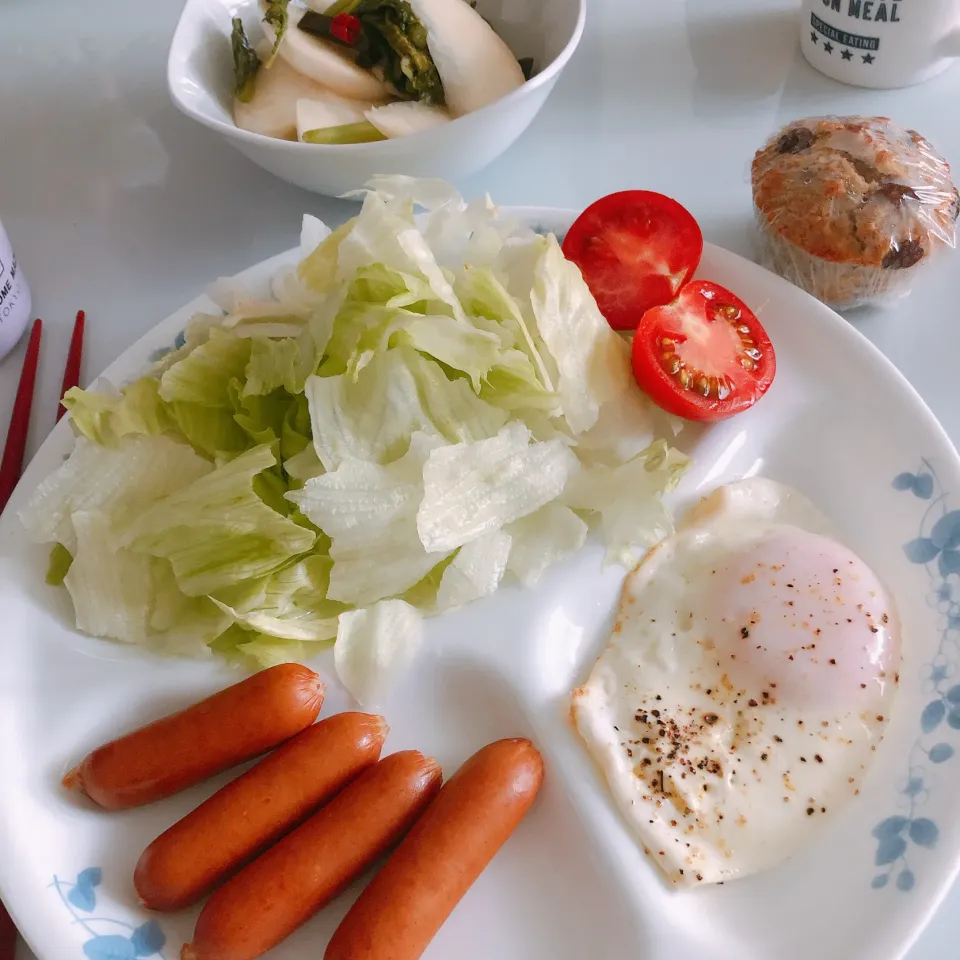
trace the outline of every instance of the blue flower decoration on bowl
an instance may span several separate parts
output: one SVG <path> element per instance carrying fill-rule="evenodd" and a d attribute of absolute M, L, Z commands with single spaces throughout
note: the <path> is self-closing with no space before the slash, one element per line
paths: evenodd
<path fill-rule="evenodd" d="M 87 960 L 132 960 L 157 957 L 163 960 L 166 937 L 156 920 L 150 920 L 137 927 L 124 921 L 96 915 L 97 901 L 96 889 L 102 883 L 102 870 L 98 867 L 91 867 L 81 871 L 73 883 L 54 876 L 51 886 L 56 890 L 63 904 L 73 917 L 74 921 L 89 937 L 83 944 L 83 953 Z"/>
<path fill-rule="evenodd" d="M 931 767 L 954 759 L 960 728 L 960 683 L 955 675 L 960 654 L 960 510 L 949 508 L 948 494 L 944 491 L 930 461 L 923 460 L 917 472 L 904 472 L 894 478 L 892 485 L 895 490 L 910 493 L 926 505 L 921 518 L 918 536 L 903 546 L 908 561 L 926 568 L 930 582 L 927 601 L 940 614 L 940 638 L 936 656 L 923 667 L 922 690 L 929 698 L 919 717 L 920 732 L 909 750 L 907 775 L 900 789 L 905 813 L 887 817 L 873 828 L 872 835 L 877 842 L 875 864 L 878 870 L 872 881 L 874 889 L 884 888 L 892 881 L 899 891 L 908 892 L 914 888 L 916 879 L 909 857 L 917 847 L 931 849 L 937 845 L 940 833 L 936 821 L 917 814 L 928 797 Z"/>

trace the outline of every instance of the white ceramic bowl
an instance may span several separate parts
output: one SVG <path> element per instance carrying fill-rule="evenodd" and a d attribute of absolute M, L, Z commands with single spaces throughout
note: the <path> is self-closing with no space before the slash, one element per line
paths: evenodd
<path fill-rule="evenodd" d="M 454 180 L 474 174 L 506 151 L 531 123 L 581 40 L 587 0 L 479 0 L 477 7 L 518 56 L 533 56 L 537 72 L 530 81 L 495 103 L 452 122 L 415 135 L 376 143 L 330 146 L 278 140 L 236 128 L 231 115 L 233 72 L 229 38 L 232 16 L 241 16 L 250 36 L 258 36 L 254 28 L 259 14 L 256 0 L 187 0 L 172 42 L 168 63 L 168 83 L 173 102 L 182 112 L 216 132 L 261 167 L 287 181 L 315 192 L 335 196 L 360 187 L 375 174 L 398 174 Z"/>

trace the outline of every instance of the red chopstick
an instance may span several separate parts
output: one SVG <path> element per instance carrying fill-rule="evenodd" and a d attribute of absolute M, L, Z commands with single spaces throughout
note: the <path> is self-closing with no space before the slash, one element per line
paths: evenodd
<path fill-rule="evenodd" d="M 2 904 L 0 904 L 0 960 L 14 960 L 18 933 L 14 923 Z"/>
<path fill-rule="evenodd" d="M 33 326 L 22 371 L 0 469 L 0 513 L 6 505 L 21 475 L 32 406 L 42 332 L 42 321 L 38 318 Z M 85 314 L 83 310 L 77 313 L 61 389 L 61 399 L 71 388 L 78 386 L 82 356 L 85 321 Z M 0 901 L 0 960 L 14 960 L 18 934 L 11 917 Z M 57 415 L 57 422 L 66 411 L 61 402 Z"/>
<path fill-rule="evenodd" d="M 33 325 L 22 370 L 6 442 L 0 467 L 0 512 L 2 512 L 14 490 L 21 475 L 31 412 L 39 355 L 39 351 L 42 332 L 42 321 L 38 318 Z"/>
<path fill-rule="evenodd" d="M 81 309 L 77 314 L 65 368 L 60 397 L 62 399 L 69 390 L 79 385 L 80 370 L 83 348 L 83 341 L 85 325 L 85 312 Z M 56 420 L 58 422 L 66 411 L 62 401 L 58 407 Z"/>

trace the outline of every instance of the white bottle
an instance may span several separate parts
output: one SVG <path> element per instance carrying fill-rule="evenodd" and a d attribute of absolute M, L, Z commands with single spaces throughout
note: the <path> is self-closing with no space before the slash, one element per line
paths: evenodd
<path fill-rule="evenodd" d="M 9 240 L 0 221 L 0 360 L 12 350 L 28 325 L 31 315 L 31 293 L 14 254 Z"/>

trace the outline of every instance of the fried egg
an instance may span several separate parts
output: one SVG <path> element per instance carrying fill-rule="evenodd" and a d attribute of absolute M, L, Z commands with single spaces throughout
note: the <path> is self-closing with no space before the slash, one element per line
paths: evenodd
<path fill-rule="evenodd" d="M 613 634 L 584 685 L 572 692 L 572 714 L 576 727 L 605 776 L 615 802 L 649 856 L 672 883 L 689 885 L 732 880 L 772 868 L 809 843 L 831 814 L 856 796 L 885 728 L 899 677 L 900 631 L 893 601 L 875 573 L 851 550 L 827 534 L 828 524 L 813 506 L 793 490 L 769 480 L 752 479 L 722 487 L 691 510 L 675 534 L 658 545 L 626 579 Z"/>

